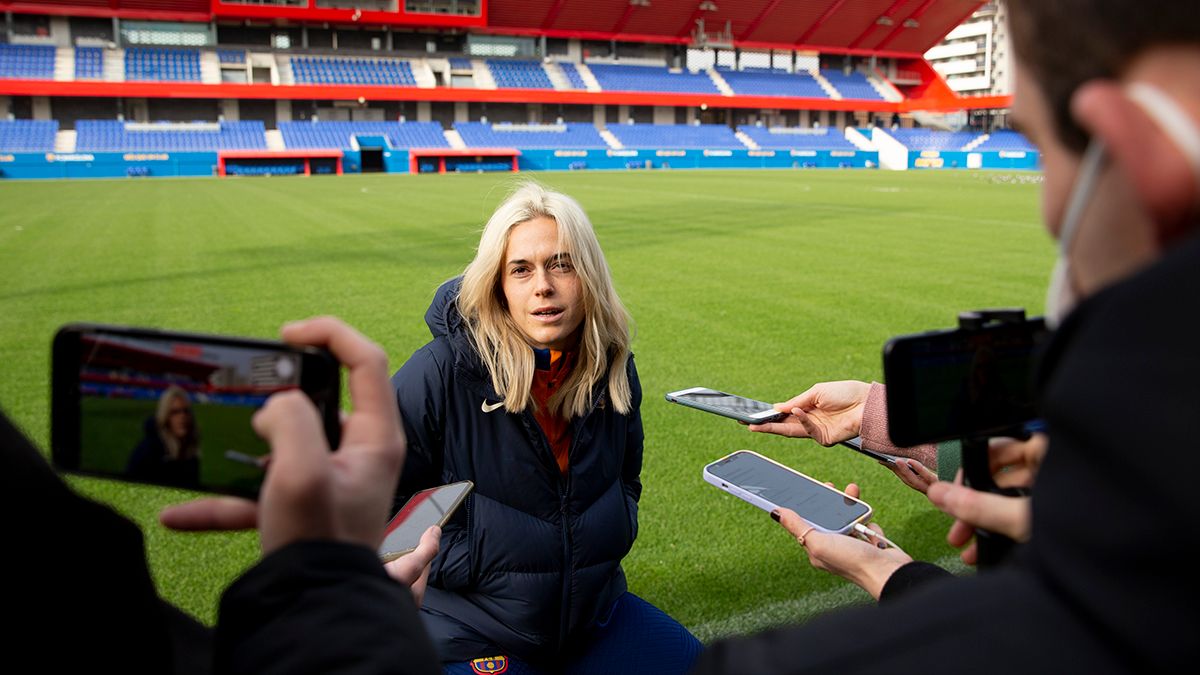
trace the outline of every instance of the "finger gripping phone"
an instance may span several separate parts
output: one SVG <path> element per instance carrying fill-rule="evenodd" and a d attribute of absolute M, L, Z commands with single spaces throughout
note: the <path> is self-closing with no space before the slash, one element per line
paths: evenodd
<path fill-rule="evenodd" d="M 385 562 L 398 558 L 414 550 L 417 546 L 423 533 L 431 526 L 443 526 L 460 506 L 473 488 L 472 481 L 463 481 L 427 489 L 417 493 L 411 497 L 390 521 L 385 530 L 385 537 L 378 550 L 379 557 Z"/>
<path fill-rule="evenodd" d="M 330 448 L 336 448 L 339 440 L 340 364 L 327 350 L 252 339 L 89 324 L 73 324 L 60 328 L 53 341 L 51 434 L 52 460 L 58 470 L 157 485 L 256 497 L 269 462 L 269 447 L 251 428 L 251 416 L 276 392 L 298 389 L 307 394 L 317 408 Z"/>
<path fill-rule="evenodd" d="M 669 393 L 665 395 L 667 401 L 752 424 L 759 424 L 777 421 L 787 417 L 787 413 L 777 412 L 771 404 L 703 387 L 696 387 Z"/>
<path fill-rule="evenodd" d="M 704 468 L 703 475 L 707 482 L 768 512 L 781 508 L 790 508 L 819 531 L 847 534 L 857 523 L 865 523 L 870 520 L 872 509 L 865 503 L 799 472 L 751 451 L 741 450 L 713 462 Z"/>

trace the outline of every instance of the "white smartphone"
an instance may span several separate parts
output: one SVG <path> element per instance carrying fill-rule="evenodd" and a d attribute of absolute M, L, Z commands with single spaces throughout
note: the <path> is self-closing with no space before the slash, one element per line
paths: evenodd
<path fill-rule="evenodd" d="M 814 527 L 825 532 L 847 534 L 856 524 L 869 522 L 872 512 L 871 507 L 865 503 L 799 472 L 754 452 L 741 449 L 704 467 L 703 476 L 707 482 L 768 512 L 781 508 L 791 509 Z"/>
<path fill-rule="evenodd" d="M 431 526 L 441 526 L 445 524 L 465 499 L 473 487 L 472 481 L 462 481 L 428 489 L 417 493 L 411 497 L 390 521 L 385 531 L 385 537 L 378 550 L 379 557 L 386 563 L 414 550 L 417 546 L 423 533 Z"/>
<path fill-rule="evenodd" d="M 785 418 L 788 414 L 777 412 L 771 404 L 703 387 L 695 387 L 665 394 L 665 400 L 751 424 L 758 424 L 776 421 Z"/>

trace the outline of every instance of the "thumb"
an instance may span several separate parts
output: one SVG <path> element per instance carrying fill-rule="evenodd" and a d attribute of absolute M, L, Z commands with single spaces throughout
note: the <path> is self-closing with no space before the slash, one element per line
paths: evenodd
<path fill-rule="evenodd" d="M 811 409 L 816 406 L 817 389 L 813 387 L 787 401 L 774 404 L 775 409 L 780 412 L 791 412 L 793 408 Z"/>

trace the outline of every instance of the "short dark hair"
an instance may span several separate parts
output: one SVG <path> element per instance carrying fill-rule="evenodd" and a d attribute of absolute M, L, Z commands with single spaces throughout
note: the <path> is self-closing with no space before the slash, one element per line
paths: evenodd
<path fill-rule="evenodd" d="M 1060 140 L 1069 148 L 1082 153 L 1089 136 L 1072 120 L 1069 101 L 1078 87 L 1091 79 L 1119 77 L 1134 58 L 1152 46 L 1200 45 L 1200 0 L 1008 0 L 1010 26 L 1015 54 L 1025 71 L 1042 91 L 1049 105 Z"/>

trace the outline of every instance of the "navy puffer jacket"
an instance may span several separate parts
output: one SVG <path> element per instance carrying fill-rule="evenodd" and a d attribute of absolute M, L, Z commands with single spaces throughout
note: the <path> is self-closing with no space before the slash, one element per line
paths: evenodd
<path fill-rule="evenodd" d="M 455 305 L 460 281 L 454 278 L 440 287 L 425 318 L 435 339 L 416 352 L 392 378 L 409 445 L 398 495 L 400 499 L 427 487 L 463 480 L 473 480 L 476 489 L 443 530 L 440 553 L 433 563 L 422 612 L 443 661 L 460 661 L 503 653 L 537 663 L 558 661 L 627 588 L 620 562 L 635 540 L 644 436 L 640 416 L 641 391 L 632 357 L 627 365 L 633 395 L 631 415 L 619 415 L 608 400 L 606 380 L 595 387 L 589 412 L 573 420 L 568 474 L 560 473 L 549 444 L 530 410 L 509 414 L 502 406 Z"/>

